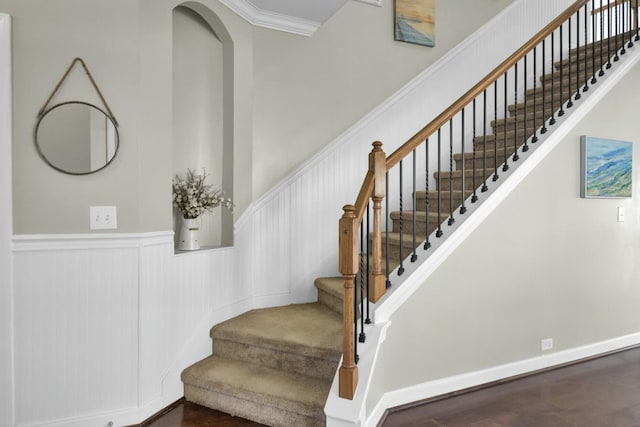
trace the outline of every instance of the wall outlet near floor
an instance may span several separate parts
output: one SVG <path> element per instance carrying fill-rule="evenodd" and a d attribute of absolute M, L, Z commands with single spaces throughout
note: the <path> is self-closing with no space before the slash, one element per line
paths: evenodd
<path fill-rule="evenodd" d="M 90 230 L 107 229 L 117 229 L 117 221 L 116 206 L 90 206 Z"/>
<path fill-rule="evenodd" d="M 546 339 L 542 339 L 541 342 L 541 351 L 547 351 L 552 349 L 553 347 L 553 340 L 552 338 L 548 338 Z"/>

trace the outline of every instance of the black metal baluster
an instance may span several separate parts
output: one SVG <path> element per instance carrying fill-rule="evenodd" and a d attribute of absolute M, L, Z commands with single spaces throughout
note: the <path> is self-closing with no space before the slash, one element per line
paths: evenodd
<path fill-rule="evenodd" d="M 390 274 L 390 263 L 389 240 L 389 217 L 390 219 L 389 210 L 389 174 L 387 171 L 385 174 L 385 239 L 385 259 L 386 269 L 385 273 L 386 277 L 386 287 L 387 289 L 391 287 Z"/>
<path fill-rule="evenodd" d="M 592 41 L 591 45 L 592 55 L 591 61 L 592 69 L 592 76 L 591 83 L 593 86 L 597 81 L 596 74 L 596 53 L 595 49 L 596 43 L 595 37 L 596 39 L 595 15 L 593 12 L 591 15 L 591 23 L 592 29 L 591 27 Z M 592 11 L 595 10 L 595 0 L 592 0 Z"/>
<path fill-rule="evenodd" d="M 584 45 L 585 49 L 584 54 L 584 83 L 583 92 L 589 91 L 588 80 L 588 22 L 588 12 L 587 5 L 585 2 L 584 11 Z"/>
<path fill-rule="evenodd" d="M 499 178 L 498 171 L 498 151 L 497 120 L 497 110 L 498 84 L 497 79 L 494 83 L 494 123 L 493 127 L 494 141 L 494 173 L 492 179 L 495 183 Z"/>
<path fill-rule="evenodd" d="M 413 175 L 412 179 L 413 193 L 412 208 L 413 214 L 412 218 L 413 222 L 412 224 L 413 228 L 412 233 L 412 237 L 413 253 L 411 257 L 411 262 L 415 262 L 417 259 L 417 255 L 416 251 L 417 245 L 416 238 L 417 222 L 416 189 L 416 151 L 414 148 L 412 155 L 413 159 Z"/>
<path fill-rule="evenodd" d="M 473 194 L 471 200 L 472 204 L 473 203 L 477 202 L 478 198 L 477 194 L 476 173 L 476 160 L 477 156 L 476 137 L 476 125 L 477 121 L 476 114 L 476 97 L 473 100 L 473 120 L 472 141 L 473 145 L 472 160 L 472 165 L 473 173 L 472 177 L 473 187 Z M 464 193 L 463 196 L 464 199 Z"/>
<path fill-rule="evenodd" d="M 370 200 L 367 204 L 366 213 L 366 253 L 362 253 L 361 262 L 364 262 L 365 274 L 361 275 L 360 298 L 360 333 L 358 338 L 358 342 L 365 343 L 366 337 L 364 330 L 364 315 L 365 287 L 367 290 L 367 300 L 368 298 L 368 283 L 370 275 L 369 272 L 369 256 L 371 248 L 370 247 L 370 224 L 369 220 L 370 210 Z M 367 309 L 367 319 L 369 314 Z M 361 264 L 361 272 L 363 266 Z M 364 226 L 364 219 L 363 224 Z"/>
<path fill-rule="evenodd" d="M 441 177 L 442 173 L 441 162 L 441 128 L 439 128 L 437 135 L 437 215 L 438 229 L 436 233 L 436 237 L 440 237 L 444 234 L 441 227 L 442 221 L 442 214 L 441 210 L 442 204 L 442 188 Z"/>
<path fill-rule="evenodd" d="M 604 56 L 604 49 L 603 45 L 604 41 L 604 10 L 602 9 L 603 5 L 603 0 L 600 0 L 600 56 L 600 67 L 599 76 L 603 76 L 605 74 L 604 69 L 605 65 Z"/>
<path fill-rule="evenodd" d="M 370 296 L 369 291 L 370 287 L 369 285 L 369 281 L 372 277 L 373 271 L 370 270 L 370 266 L 371 258 L 369 255 L 373 251 L 369 249 L 370 241 L 367 237 L 367 243 L 368 247 L 367 252 L 367 264 L 366 266 L 367 270 L 367 274 L 366 276 L 367 280 L 367 284 L 365 289 L 366 299 L 366 315 L 365 324 L 370 324 L 372 323 L 370 315 Z M 370 198 L 367 208 L 367 236 L 371 236 L 372 234 L 370 223 L 370 209 L 372 200 Z M 364 336 L 364 326 L 363 328 L 363 338 Z M 363 304 L 363 302 L 360 303 Z"/>
<path fill-rule="evenodd" d="M 429 226 L 430 224 L 430 207 L 429 182 L 430 178 L 429 173 L 429 139 L 427 138 L 425 142 L 425 163 L 426 167 L 425 180 L 425 214 L 426 218 L 425 237 L 424 249 L 426 250 L 431 247 Z"/>
<path fill-rule="evenodd" d="M 612 56 L 611 53 L 611 49 L 612 27 L 613 27 L 612 20 L 612 14 L 610 5 L 608 2 L 607 13 L 607 31 L 608 35 L 607 40 L 607 59 L 608 57 L 606 68 L 608 69 L 612 67 L 611 60 Z"/>
<path fill-rule="evenodd" d="M 547 131 L 546 123 L 547 119 L 546 90 L 547 92 L 547 81 L 545 71 L 546 73 L 546 38 L 542 42 L 542 75 L 544 80 L 542 86 L 542 119 L 543 123 L 540 132 L 541 134 L 545 134 Z"/>
<path fill-rule="evenodd" d="M 528 53 L 524 57 L 524 111 L 524 142 L 522 150 L 523 152 L 527 152 L 529 150 L 528 141 L 528 116 L 527 118 L 528 110 L 528 100 L 529 96 L 528 91 Z M 516 113 L 518 109 L 517 104 L 515 109 Z M 535 116 L 535 109 L 534 114 Z M 517 99 L 517 93 L 516 96 Z"/>
<path fill-rule="evenodd" d="M 624 1 L 618 11 L 618 13 L 622 16 L 620 17 L 621 37 L 621 47 L 620 54 L 623 55 L 626 53 L 625 45 L 625 41 L 624 37 L 625 33 L 625 26 Z"/>
<path fill-rule="evenodd" d="M 503 96 L 504 100 L 503 115 L 504 113 L 504 161 L 502 171 L 505 172 L 509 169 L 508 160 L 508 126 L 507 122 L 508 96 L 508 74 L 506 71 L 503 76 L 504 80 L 504 92 Z M 514 134 L 514 141 L 517 141 L 517 135 Z"/>
<path fill-rule="evenodd" d="M 635 33 L 636 31 L 635 42 L 640 41 L 640 19 L 638 19 L 639 6 L 637 0 L 635 0 L 634 20 L 635 24 Z"/>
<path fill-rule="evenodd" d="M 618 28 L 618 15 L 619 17 L 618 8 L 618 0 L 615 1 L 613 8 L 614 13 L 613 18 L 613 22 L 615 26 L 613 31 L 615 34 L 613 38 L 613 62 L 617 62 L 621 59 L 618 55 L 618 39 L 620 35 Z M 611 6 L 611 3 L 608 5 Z M 611 10 L 611 7 L 608 9 Z"/>
<path fill-rule="evenodd" d="M 580 10 L 577 10 L 576 15 L 576 41 L 577 45 L 576 52 L 576 92 L 574 98 L 577 102 L 581 97 L 580 86 L 581 85 L 580 80 L 580 64 L 581 66 L 580 55 L 581 50 L 580 47 Z"/>
<path fill-rule="evenodd" d="M 354 320 L 353 318 L 354 326 L 354 358 L 356 365 L 359 361 L 358 350 L 359 335 L 358 332 L 358 317 L 356 313 L 358 313 L 358 288 L 362 289 L 363 275 L 363 257 L 364 245 L 363 241 L 364 237 L 364 221 L 360 223 L 359 270 L 354 280 L 353 300 Z"/>
<path fill-rule="evenodd" d="M 564 74 L 563 51 L 563 28 L 564 24 L 562 24 L 559 29 L 559 33 L 560 41 L 559 43 L 560 57 L 559 61 L 560 65 L 560 109 L 558 113 L 558 117 L 562 117 L 565 113 L 564 106 L 565 102 L 564 101 L 565 97 L 564 92 Z"/>
<path fill-rule="evenodd" d="M 516 135 L 514 141 L 514 153 L 512 159 L 515 162 L 519 160 L 518 151 L 518 118 L 517 107 L 516 112 L 514 116 L 514 134 Z M 514 105 L 518 106 L 517 105 L 518 101 L 518 65 L 517 61 L 514 65 Z M 526 129 L 524 129 L 523 135 L 526 141 Z M 525 107 L 525 115 L 526 113 L 526 105 Z M 525 92 L 526 94 L 526 87 Z"/>
<path fill-rule="evenodd" d="M 631 14 L 632 8 L 632 1 L 634 0 L 632 0 L 626 5 L 628 6 L 624 9 L 628 9 L 626 13 L 628 17 L 628 25 L 629 41 L 627 45 L 628 49 L 629 48 L 633 47 L 634 43 L 633 42 L 633 31 L 632 33 L 633 28 L 632 13 Z"/>
<path fill-rule="evenodd" d="M 551 117 L 549 121 L 549 125 L 553 125 L 556 123 L 555 114 L 555 99 L 556 95 L 555 90 L 555 62 L 554 64 L 555 58 L 555 29 L 551 34 L 551 102 L 550 106 L 551 112 Z"/>
<path fill-rule="evenodd" d="M 399 252 L 400 262 L 398 270 L 398 276 L 402 275 L 405 270 L 403 266 L 404 257 L 403 254 L 404 245 L 403 226 L 403 160 L 400 160 L 399 165 L 399 209 L 400 213 L 399 224 Z"/>
<path fill-rule="evenodd" d="M 534 96 L 533 97 L 533 126 L 534 132 L 531 141 L 532 143 L 536 143 L 538 141 L 537 130 L 538 132 L 537 121 L 537 117 L 538 113 L 537 106 L 537 99 L 538 95 L 537 86 L 538 81 L 537 72 L 537 45 L 533 50 L 533 59 L 534 63 L 533 70 L 534 76 L 533 83 L 534 81 L 533 92 Z M 544 117 L 544 113 L 542 116 Z"/>
<path fill-rule="evenodd" d="M 451 226 L 455 221 L 453 214 L 454 213 L 453 204 L 454 178 L 453 165 L 453 117 L 449 122 L 449 169 L 450 175 L 449 182 L 449 208 L 450 213 L 448 221 L 448 225 Z M 465 180 L 465 174 L 463 169 L 461 176 L 462 187 L 464 190 Z"/>
<path fill-rule="evenodd" d="M 463 107 L 461 111 L 461 137 L 462 157 L 462 161 L 461 168 L 464 174 L 466 170 L 465 145 L 465 107 Z M 466 190 L 464 184 L 462 190 L 461 197 L 462 203 L 459 212 L 462 215 L 466 213 L 467 209 L 465 203 L 465 198 Z M 475 176 L 472 178 L 472 184 L 475 184 Z M 475 175 L 475 168 L 472 172 Z M 452 206 L 453 204 L 453 194 L 452 197 Z"/>
<path fill-rule="evenodd" d="M 572 64 L 571 62 L 572 28 L 572 18 L 570 17 L 568 21 L 568 55 L 567 53 L 568 59 L 568 86 L 569 98 L 567 104 L 567 108 L 571 108 L 573 105 L 573 96 L 571 95 L 572 85 L 572 72 L 571 68 Z"/>
<path fill-rule="evenodd" d="M 486 125 L 487 117 L 487 99 L 486 88 L 483 92 L 483 185 L 481 191 L 484 192 L 488 191 L 487 180 L 486 182 L 487 176 L 487 143 L 486 139 L 487 135 Z"/>

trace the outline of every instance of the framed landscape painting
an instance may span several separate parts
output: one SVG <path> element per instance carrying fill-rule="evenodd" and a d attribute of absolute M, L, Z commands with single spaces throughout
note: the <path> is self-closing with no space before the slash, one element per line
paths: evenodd
<path fill-rule="evenodd" d="M 395 40 L 431 47 L 435 47 L 435 0 L 395 0 L 394 6 L 395 28 Z"/>
<path fill-rule="evenodd" d="M 587 136 L 581 136 L 581 198 L 632 198 L 632 143 L 627 141 L 613 140 Z"/>

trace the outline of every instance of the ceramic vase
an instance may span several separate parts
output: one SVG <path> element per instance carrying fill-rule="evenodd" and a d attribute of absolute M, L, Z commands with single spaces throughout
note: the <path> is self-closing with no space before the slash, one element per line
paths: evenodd
<path fill-rule="evenodd" d="M 196 250 L 200 249 L 199 239 L 200 219 L 199 217 L 197 218 L 183 218 L 180 230 L 178 248 L 178 250 L 182 250 L 187 251 Z"/>

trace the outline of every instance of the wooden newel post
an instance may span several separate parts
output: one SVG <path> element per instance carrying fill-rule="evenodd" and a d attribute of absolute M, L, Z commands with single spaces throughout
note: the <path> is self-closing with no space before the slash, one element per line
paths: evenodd
<path fill-rule="evenodd" d="M 355 206 L 347 205 L 343 207 L 344 213 L 339 222 L 339 269 L 344 278 L 344 302 L 343 311 L 344 315 L 343 360 L 339 372 L 339 397 L 352 400 L 354 395 L 358 380 L 358 369 L 355 363 L 355 346 L 353 329 L 355 317 L 354 308 L 355 291 L 354 286 L 354 279 L 358 269 L 358 224 L 355 214 Z"/>
<path fill-rule="evenodd" d="M 382 201 L 386 195 L 386 156 L 382 148 L 382 143 L 378 141 L 373 143 L 373 149 L 369 156 L 369 171 L 374 175 L 374 188 L 372 196 L 373 204 L 373 224 L 372 247 L 372 260 L 373 266 L 369 282 L 369 300 L 374 303 L 378 301 L 386 292 L 386 277 L 382 269 L 382 244 L 381 207 Z"/>

